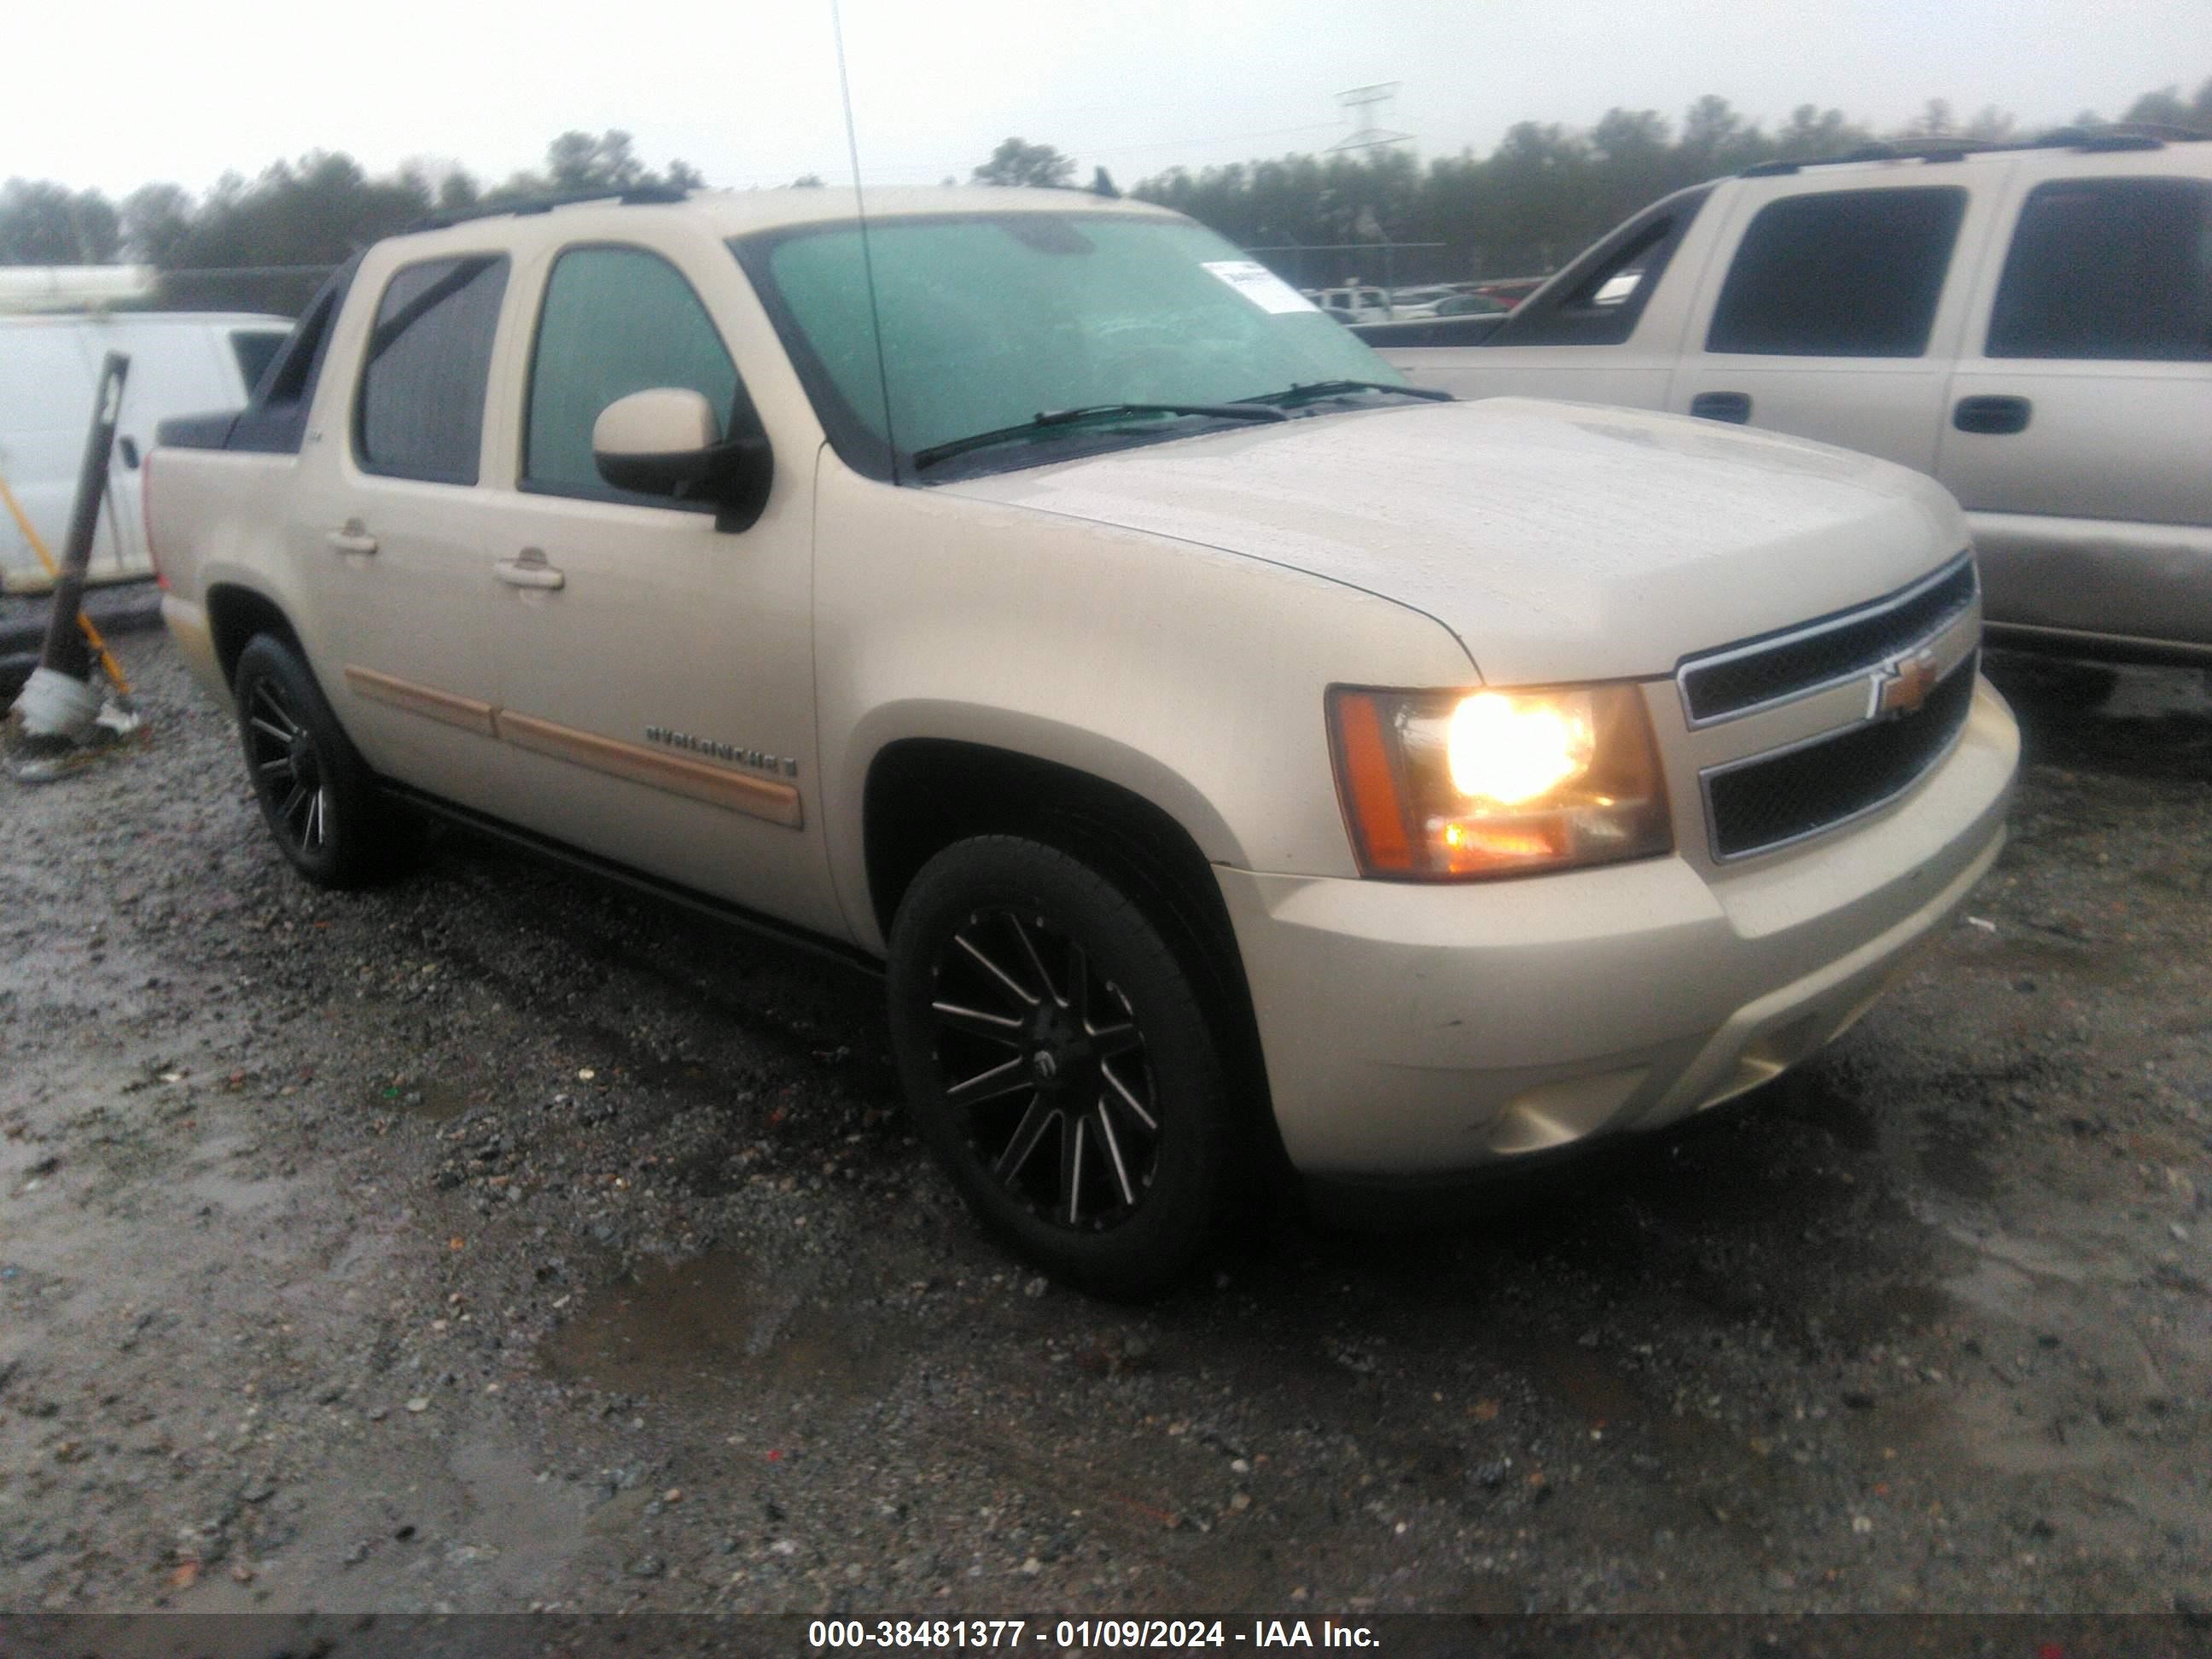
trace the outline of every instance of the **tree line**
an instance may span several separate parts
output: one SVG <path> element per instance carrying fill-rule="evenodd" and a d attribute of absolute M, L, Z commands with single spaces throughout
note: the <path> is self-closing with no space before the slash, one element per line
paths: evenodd
<path fill-rule="evenodd" d="M 1586 131 L 1530 121 L 1513 125 L 1491 155 L 1440 155 L 1425 163 L 1397 147 L 1170 171 L 1136 184 L 1129 193 L 1187 214 L 1261 255 L 1288 278 L 1307 287 L 1358 280 L 1431 281 L 1547 273 L 1641 207 L 1675 189 L 1767 161 L 1832 159 L 1879 142 L 2017 141 L 2027 137 L 2012 115 L 1990 107 L 1962 121 L 1943 100 L 1933 100 L 1903 131 L 1882 135 L 1834 110 L 1802 105 L 1775 129 L 1746 118 L 1724 99 L 1709 95 L 1692 104 L 1677 129 L 1656 111 L 1613 108 Z M 2138 98 L 2120 119 L 2212 134 L 2212 78 L 2187 100 L 2173 87 Z M 2087 111 L 2069 125 L 2087 131 L 2109 124 Z"/>
<path fill-rule="evenodd" d="M 543 167 L 489 185 L 457 165 L 411 162 L 386 178 L 373 178 L 344 153 L 313 151 L 295 162 L 278 161 L 251 182 L 233 173 L 198 200 L 174 183 L 149 183 L 113 204 L 97 191 L 72 191 L 58 183 L 11 179 L 0 190 L 0 264 L 100 264 L 128 260 L 156 267 L 162 274 L 162 304 L 193 309 L 252 308 L 295 311 L 304 306 L 326 271 L 368 243 L 432 216 L 533 198 L 658 186 L 691 188 L 707 182 L 699 172 L 679 160 L 653 169 L 635 155 L 629 134 L 617 130 L 594 135 L 571 131 L 552 140 Z"/>
<path fill-rule="evenodd" d="M 1964 120 L 1937 99 L 1902 131 L 1881 135 L 1836 109 L 1802 105 L 1772 129 L 1708 95 L 1674 124 L 1656 111 L 1614 108 L 1586 130 L 1531 121 L 1515 125 L 1492 151 L 1420 158 L 1397 146 L 1168 171 L 1134 185 L 1129 194 L 1182 211 L 1264 258 L 1301 286 L 1534 274 L 1552 269 L 1635 210 L 1674 189 L 1765 161 L 1833 158 L 1877 141 L 2014 140 L 2023 136 L 2014 116 L 1990 107 Z M 174 183 L 149 183 L 114 203 L 98 191 L 18 178 L 0 185 L 0 265 L 145 263 L 164 272 L 161 304 L 190 308 L 298 309 L 326 270 L 370 242 L 427 216 L 538 196 L 705 184 L 698 171 L 678 160 L 656 170 L 636 155 L 629 133 L 568 131 L 551 141 L 543 167 L 489 185 L 456 164 L 414 163 L 374 179 L 344 153 L 320 151 L 270 166 L 252 181 L 231 173 L 198 199 Z M 1009 137 L 970 174 L 973 183 L 1066 185 L 1074 179 L 1075 161 L 1051 146 Z M 2119 119 L 2212 134 L 2212 78 L 2188 97 L 2172 86 L 2136 99 Z M 2090 130 L 2107 123 L 2087 111 L 2071 125 Z M 1112 191 L 1103 167 L 1091 186 Z"/>

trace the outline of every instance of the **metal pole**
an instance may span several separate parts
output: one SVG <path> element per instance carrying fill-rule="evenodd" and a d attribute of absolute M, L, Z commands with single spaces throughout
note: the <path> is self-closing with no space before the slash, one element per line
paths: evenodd
<path fill-rule="evenodd" d="M 53 604 L 39 665 L 82 683 L 92 679 L 92 661 L 76 618 L 82 607 L 88 568 L 106 487 L 123 390 L 131 362 L 128 355 L 110 350 L 105 357 L 94 407 L 94 420 L 82 458 L 73 508 L 53 592 Z"/>

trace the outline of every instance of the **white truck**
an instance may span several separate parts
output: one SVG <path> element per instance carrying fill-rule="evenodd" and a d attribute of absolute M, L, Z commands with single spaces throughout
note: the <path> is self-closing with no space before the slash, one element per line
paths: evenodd
<path fill-rule="evenodd" d="M 48 272 L 36 268 L 2 275 L 20 278 L 12 287 L 0 284 L 0 472 L 42 545 L 58 558 L 71 508 L 101 363 L 111 349 L 131 357 L 108 483 L 110 507 L 99 520 L 91 574 L 94 581 L 144 578 L 150 571 L 143 541 L 139 466 L 162 418 L 217 408 L 243 409 L 256 380 L 289 332 L 290 319 L 252 313 L 116 312 L 104 309 L 59 310 L 73 302 L 102 304 L 112 293 L 112 271 L 91 267 L 66 281 L 32 282 Z M 15 515 L 0 511 L 0 589 L 43 592 L 52 580 Z"/>
<path fill-rule="evenodd" d="M 2212 662 L 2212 142 L 2120 131 L 2015 149 L 1939 148 L 1823 165 L 1773 164 L 1666 198 L 1602 239 L 1505 318 L 1365 328 L 1361 334 L 1415 380 L 1467 397 L 1540 396 L 1674 411 L 1807 436 L 1887 459 L 1936 477 L 1962 501 L 1981 563 L 1994 641 L 2105 656 Z"/>
<path fill-rule="evenodd" d="M 980 1218 L 1034 1261 L 1093 1290 L 1139 1292 L 1182 1272 L 1253 1172 L 1286 1164 L 1324 1194 L 1383 1194 L 1692 1114 L 1775 1076 L 1849 1027 L 1997 856 L 2018 745 L 2009 712 L 1977 673 L 1980 602 L 1961 516 L 1941 488 L 1907 470 L 1793 440 L 1662 416 L 1421 392 L 1258 264 L 1177 215 L 1068 191 L 872 191 L 865 223 L 836 191 L 648 197 L 480 216 L 378 243 L 315 304 L 244 415 L 168 424 L 153 460 L 152 530 L 173 635 L 208 690 L 235 708 L 247 775 L 279 849 L 311 881 L 356 884 L 389 867 L 402 801 L 885 967 L 893 1041 L 915 1121 Z"/>

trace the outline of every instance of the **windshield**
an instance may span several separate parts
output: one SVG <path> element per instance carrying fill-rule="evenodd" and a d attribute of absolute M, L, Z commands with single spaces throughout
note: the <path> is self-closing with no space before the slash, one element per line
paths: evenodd
<path fill-rule="evenodd" d="M 1231 244 L 1189 222 L 1133 214 L 983 213 L 869 222 L 865 259 L 857 223 L 804 226 L 738 240 L 734 248 L 768 307 L 840 454 L 860 471 L 909 477 L 910 457 L 939 445 L 1029 422 L 1040 413 L 1115 404 L 1222 404 L 1323 380 L 1401 386 L 1404 378 L 1346 330 Z M 1085 450 L 1214 429 L 1211 422 L 1048 429 L 1038 440 L 963 459 L 971 468 L 1032 465 Z M 874 325 L 881 319 L 880 374 Z"/>

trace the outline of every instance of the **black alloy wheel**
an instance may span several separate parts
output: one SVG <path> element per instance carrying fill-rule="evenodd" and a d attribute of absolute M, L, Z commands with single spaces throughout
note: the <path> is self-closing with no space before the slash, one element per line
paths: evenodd
<path fill-rule="evenodd" d="M 320 856 L 329 844 L 329 790 L 313 738 L 276 680 L 264 678 L 252 685 L 249 704 L 243 711 L 249 764 L 272 830 L 291 857 L 307 860 Z"/>
<path fill-rule="evenodd" d="M 1074 1231 L 1102 1231 L 1127 1218 L 1140 1204 L 1157 1172 L 1160 1124 L 1144 1039 L 1125 993 L 1098 974 L 1086 951 L 1045 915 L 998 907 L 972 912 L 940 946 L 933 966 L 935 1060 L 945 1103 L 964 1109 L 968 1144 L 1009 1195 L 1040 1218 Z"/>
<path fill-rule="evenodd" d="M 1183 1273 L 1206 1242 L 1220 1206 L 1229 1123 L 1217 1042 L 1176 955 L 1149 917 L 1100 873 L 1057 849 L 1012 836 L 963 841 L 934 858 L 910 887 L 893 930 L 890 981 L 894 1041 L 916 1124 L 972 1207 L 989 1228 L 1059 1277 L 1106 1295 L 1143 1295 Z"/>
<path fill-rule="evenodd" d="M 285 857 L 310 883 L 329 888 L 353 887 L 376 879 L 389 872 L 400 837 L 369 770 L 349 741 L 295 645 L 271 634 L 254 637 L 241 652 L 233 682 L 233 692 L 249 779 L 268 829 Z"/>

